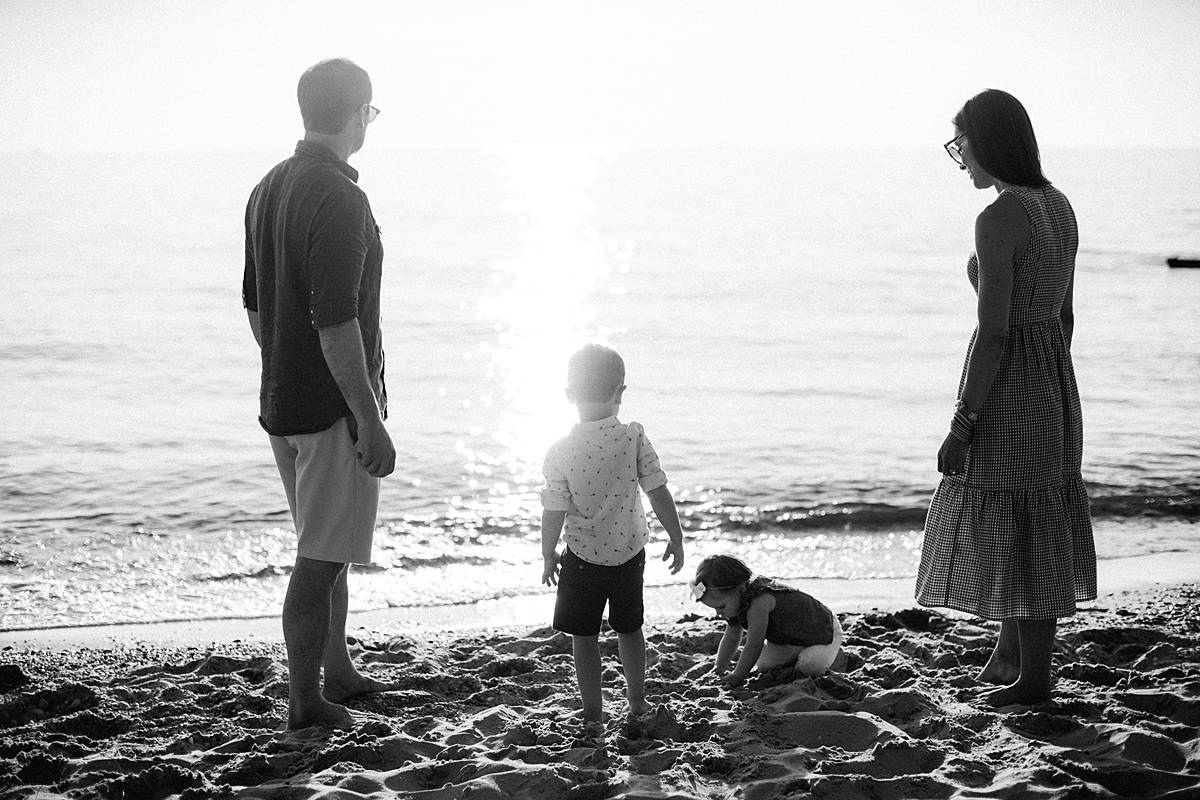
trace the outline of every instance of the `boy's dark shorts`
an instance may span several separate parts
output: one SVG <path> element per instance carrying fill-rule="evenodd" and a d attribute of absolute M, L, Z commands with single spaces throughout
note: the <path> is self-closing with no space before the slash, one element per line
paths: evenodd
<path fill-rule="evenodd" d="M 579 558 L 568 547 L 561 558 L 553 625 L 556 630 L 574 635 L 594 636 L 599 634 L 605 605 L 608 604 L 610 625 L 617 633 L 633 633 L 641 628 L 644 620 L 643 583 L 645 556 L 644 549 L 627 562 L 616 566 L 596 565 Z"/>

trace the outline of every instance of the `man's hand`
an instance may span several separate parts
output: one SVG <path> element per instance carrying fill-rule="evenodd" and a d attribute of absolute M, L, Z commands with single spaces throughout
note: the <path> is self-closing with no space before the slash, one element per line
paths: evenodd
<path fill-rule="evenodd" d="M 560 558 L 558 553 L 555 552 L 550 555 L 544 557 L 544 565 L 542 579 L 542 583 L 548 586 L 552 586 L 557 584 L 557 579 L 560 568 L 559 562 Z"/>
<path fill-rule="evenodd" d="M 358 461 L 373 477 L 381 478 L 393 473 L 395 466 L 396 454 L 392 441 L 381 419 L 376 418 L 358 426 L 357 437 L 354 447 Z"/>
<path fill-rule="evenodd" d="M 671 574 L 676 574 L 680 572 L 684 565 L 685 560 L 682 539 L 670 541 L 662 557 L 663 562 L 672 559 L 670 566 Z"/>
<path fill-rule="evenodd" d="M 948 476 L 961 474 L 965 464 L 969 444 L 960 439 L 952 434 L 948 434 L 938 453 L 938 471 Z"/>

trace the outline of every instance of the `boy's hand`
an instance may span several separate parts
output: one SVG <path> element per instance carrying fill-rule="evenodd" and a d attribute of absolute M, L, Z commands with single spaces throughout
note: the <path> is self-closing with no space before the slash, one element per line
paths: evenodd
<path fill-rule="evenodd" d="M 553 554 L 544 557 L 544 566 L 542 578 L 542 583 L 548 586 L 552 586 L 557 584 L 557 579 L 560 567 L 559 562 L 559 555 L 556 550 Z"/>
<path fill-rule="evenodd" d="M 685 560 L 682 540 L 674 541 L 669 542 L 665 551 L 662 557 L 663 562 L 671 558 L 670 570 L 672 574 L 676 574 L 680 572 L 684 565 Z"/>

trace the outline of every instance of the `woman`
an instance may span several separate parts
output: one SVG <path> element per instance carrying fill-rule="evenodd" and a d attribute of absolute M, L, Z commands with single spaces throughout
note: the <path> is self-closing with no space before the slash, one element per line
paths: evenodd
<path fill-rule="evenodd" d="M 969 100 L 954 118 L 955 137 L 944 146 L 978 189 L 994 188 L 999 195 L 975 220 L 975 250 L 968 262 L 968 276 L 977 293 L 978 325 L 969 345 L 949 432 L 938 454 L 938 469 L 943 475 L 929 509 L 916 593 L 920 604 L 953 608 L 1002 622 L 997 644 L 979 679 L 1002 686 L 984 696 L 994 706 L 1041 703 L 1052 695 L 1051 659 L 1057 618 L 1075 614 L 1077 602 L 1096 598 L 1095 558 L 1088 499 L 1081 476 L 1082 426 L 1079 396 L 1069 352 L 1073 327 L 1072 289 L 1078 234 L 1071 204 L 1042 174 L 1038 148 L 1028 114 L 1016 98 L 999 90 L 987 90 Z"/>

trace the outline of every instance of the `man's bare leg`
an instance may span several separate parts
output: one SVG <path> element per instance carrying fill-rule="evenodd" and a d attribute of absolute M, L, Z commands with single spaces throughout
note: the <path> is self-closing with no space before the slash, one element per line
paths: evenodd
<path fill-rule="evenodd" d="M 328 627 L 328 635 L 324 648 L 323 658 L 324 680 L 323 695 L 326 700 L 335 703 L 342 703 L 356 696 L 368 693 L 400 689 L 400 685 L 384 683 L 361 674 L 354 665 L 348 652 L 346 630 L 348 611 L 348 576 L 349 570 L 348 565 L 339 575 L 333 587 Z"/>
<path fill-rule="evenodd" d="M 289 686 L 288 729 L 297 729 L 317 725 L 344 728 L 353 727 L 353 719 L 346 707 L 327 701 L 321 691 L 321 666 L 328 639 L 335 584 L 347 565 L 339 563 L 320 561 L 297 556 L 286 594 L 282 613 L 283 631 L 288 654 Z"/>

